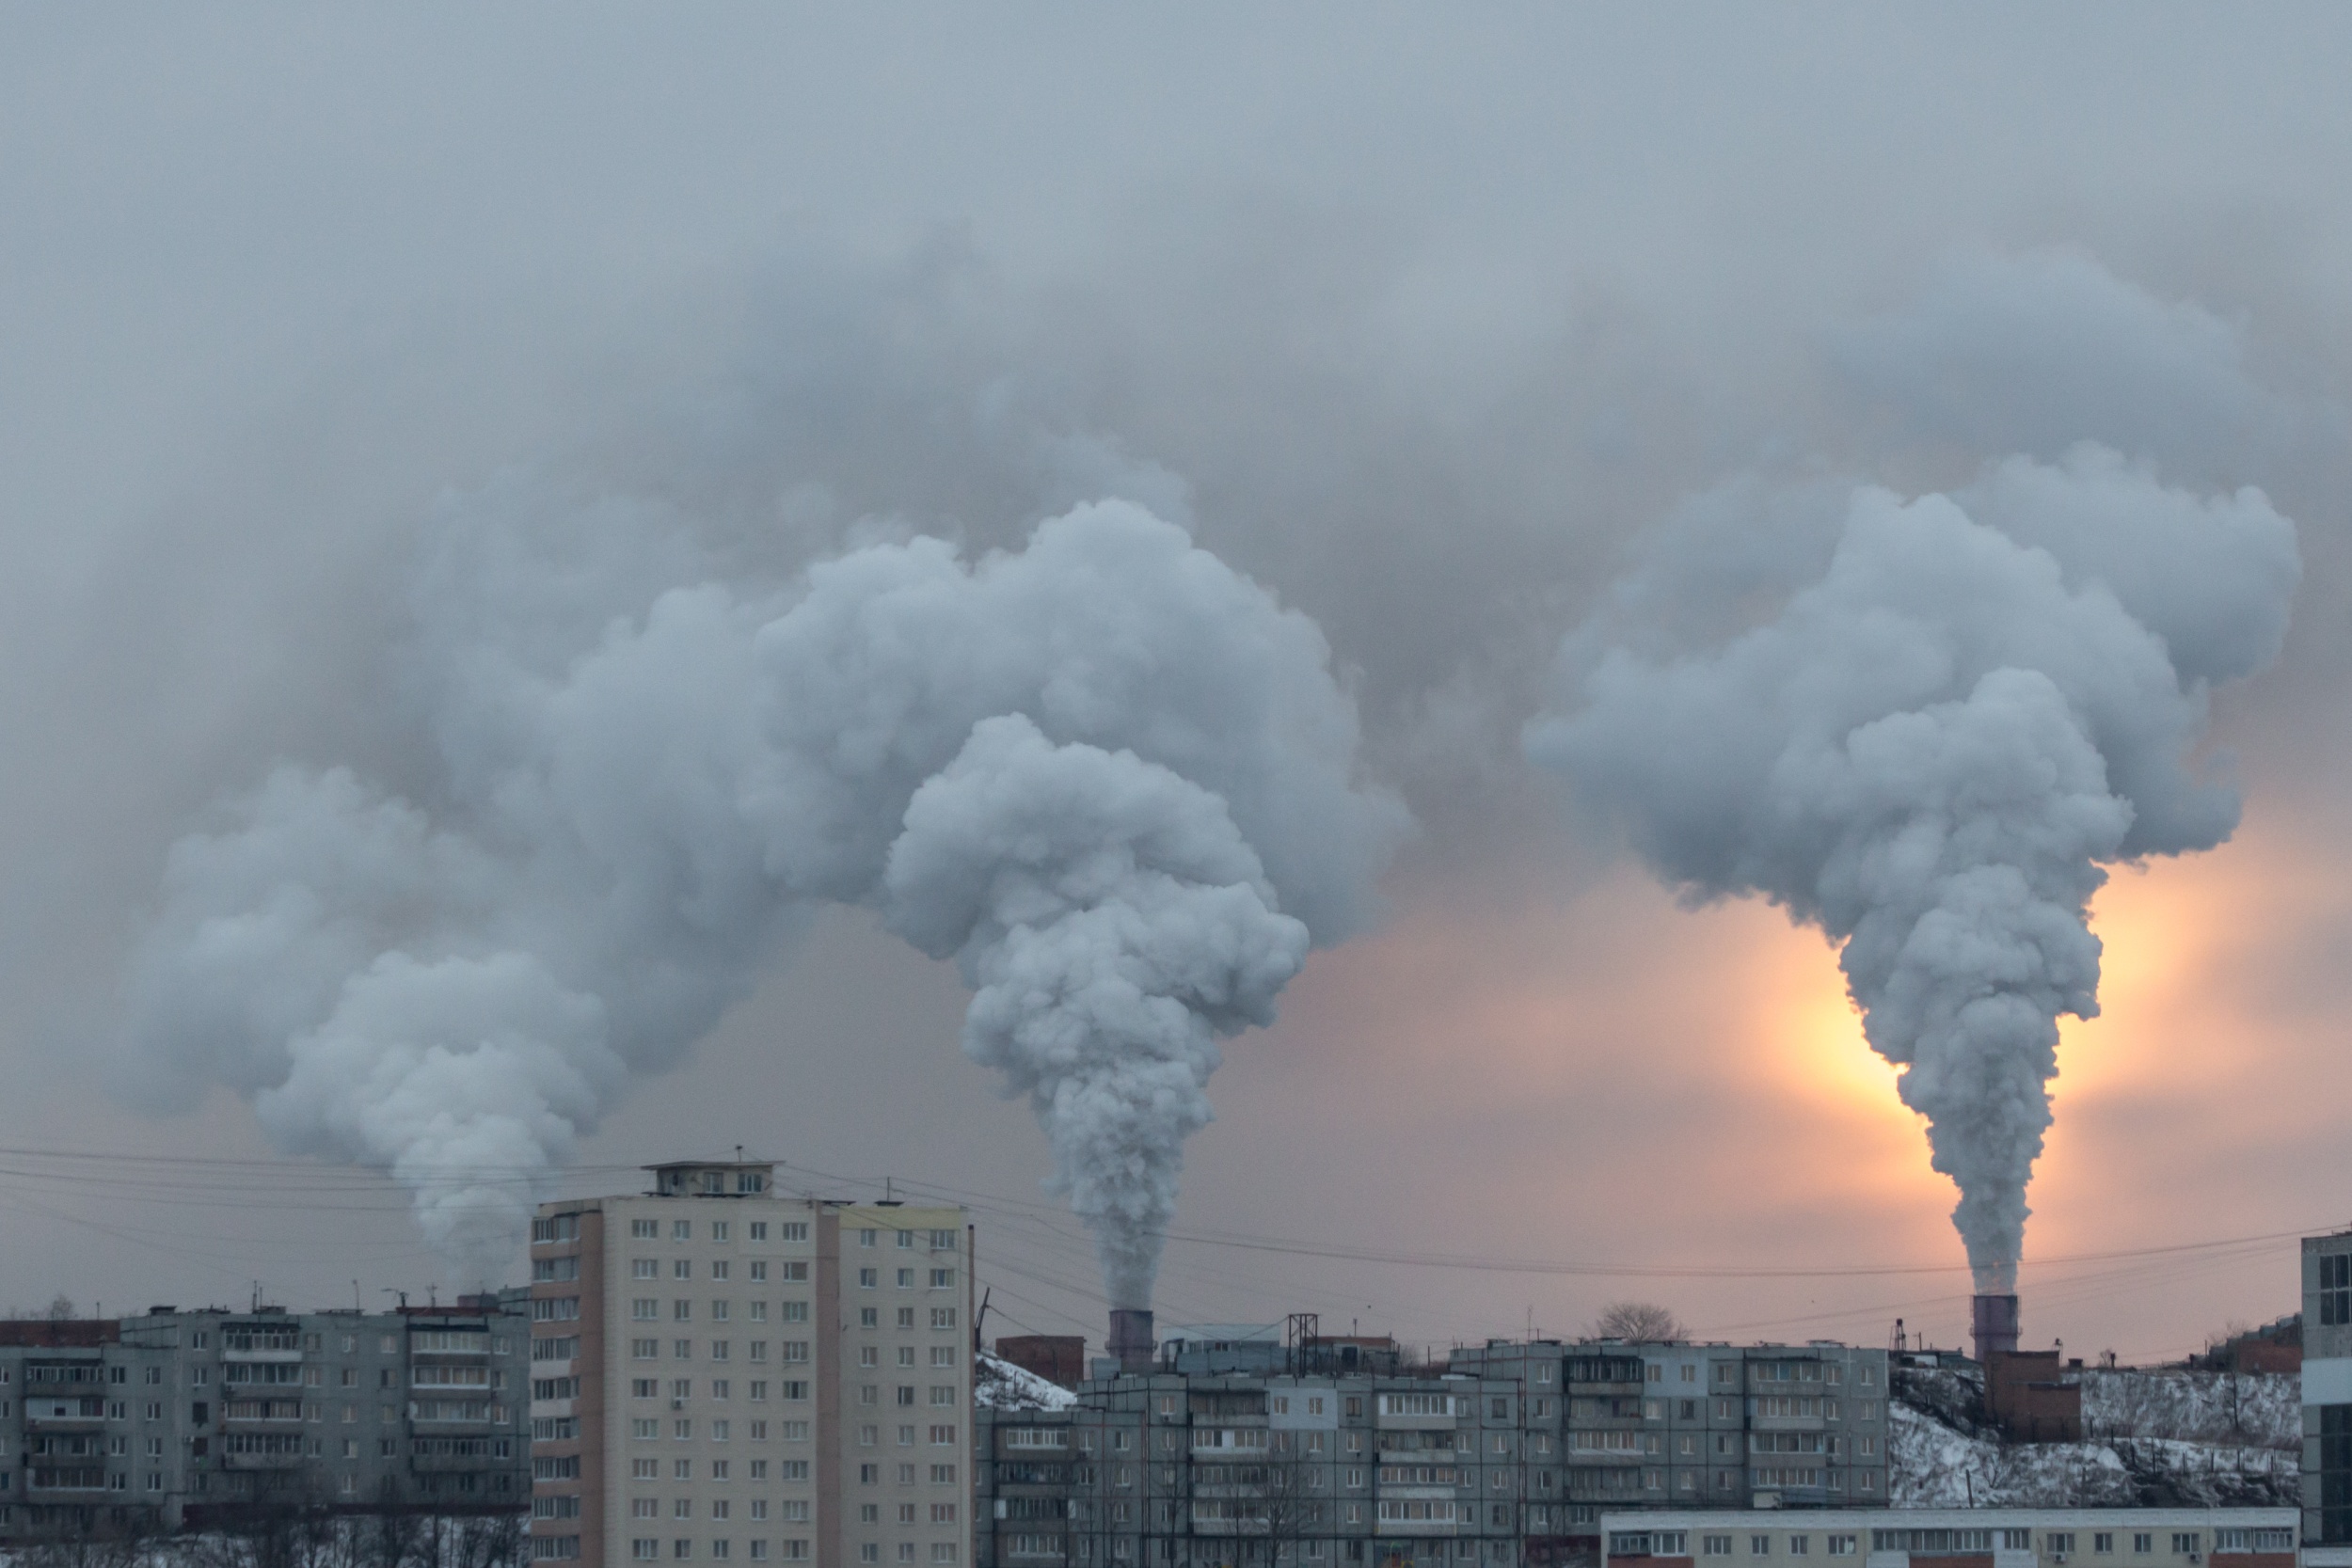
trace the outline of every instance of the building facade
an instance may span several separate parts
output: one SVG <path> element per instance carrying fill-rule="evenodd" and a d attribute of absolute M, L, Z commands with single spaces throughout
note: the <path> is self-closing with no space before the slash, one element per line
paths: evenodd
<path fill-rule="evenodd" d="M 1539 1564 L 1597 1560 L 1604 1509 L 1820 1504 L 1833 1497 L 1869 1507 L 1885 1499 L 1886 1353 L 1835 1345 L 1750 1347 L 1498 1342 L 1456 1353 L 1445 1372 L 1319 1376 L 1172 1370 L 1088 1381 L 1068 1409 L 977 1411 L 976 1560 L 984 1568 L 1254 1563 Z"/>
<path fill-rule="evenodd" d="M 2352 1568 L 2352 1231 L 2303 1238 L 2301 1245 L 2301 1342 L 2302 1459 L 2301 1535 L 2307 1560 L 2317 1568 Z"/>
<path fill-rule="evenodd" d="M 649 1192 L 544 1204 L 534 1223 L 532 1257 L 532 1556 L 604 1568 L 628 1562 L 963 1563 L 970 1560 L 971 1233 L 962 1209 L 834 1202 L 780 1196 L 767 1163 L 660 1164 Z"/>
<path fill-rule="evenodd" d="M 1634 1506 L 1883 1505 L 1886 1497 L 1888 1352 L 1820 1340 L 1805 1345 L 1495 1341 L 1453 1354 L 1451 1370 L 1525 1384 L 1538 1430 L 1558 1434 L 1562 1495 L 1580 1509 L 1575 1522 L 1589 1528 L 1597 1508 Z"/>
<path fill-rule="evenodd" d="M 2296 1519 L 2292 1508 L 2240 1509 L 2010 1509 L 1867 1511 L 1830 1510 L 1611 1513 L 1603 1517 L 1604 1568 L 1832 1568 L 1841 1561 L 1856 1568 L 2201 1568 L 2210 1559 L 2211 1568 L 2295 1568 Z"/>
<path fill-rule="evenodd" d="M 464 1513 L 521 1513 L 529 1498 L 528 1435 L 521 1423 L 529 1320 L 496 1297 L 466 1297 L 455 1307 L 430 1307 L 385 1313 L 157 1308 L 124 1320 L 0 1323 L 0 1542 L 129 1528 L 182 1528 L 275 1505 Z"/>

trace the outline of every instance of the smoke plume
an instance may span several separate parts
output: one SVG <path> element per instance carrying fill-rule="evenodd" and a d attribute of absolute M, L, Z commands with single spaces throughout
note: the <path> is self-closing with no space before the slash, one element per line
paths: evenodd
<path fill-rule="evenodd" d="M 183 1102 L 218 1083 L 246 1094 L 282 1147 L 388 1169 L 409 1187 L 427 1240 L 474 1278 L 497 1279 L 513 1262 L 542 1179 L 637 1076 L 666 1068 L 713 1025 L 823 902 L 866 905 L 927 954 L 955 958 L 975 989 L 964 1049 L 1032 1101 L 1053 1147 L 1057 1183 L 1095 1233 L 1115 1297 L 1146 1302 L 1189 1133 L 1206 1122 L 1217 1038 L 1263 1022 L 1311 942 L 1340 938 L 1365 915 L 1371 882 L 1405 825 L 1402 807 L 1356 781 L 1357 721 L 1316 626 L 1136 505 L 1101 502 L 1040 525 L 1024 550 L 968 562 L 930 536 L 857 547 L 765 591 L 730 582 L 660 515 L 619 505 L 567 510 L 518 481 L 456 507 L 415 591 L 417 632 L 404 682 L 433 744 L 405 796 L 346 768 L 285 766 L 170 853 L 160 911 L 132 973 L 131 1065 L 151 1099 Z"/>
<path fill-rule="evenodd" d="M 2057 466 L 2012 458 L 1966 491 L 1906 500 L 1879 488 L 1854 488 L 1830 528 L 1805 528 L 1803 503 L 1769 515 L 1778 529 L 1741 539 L 1756 593 L 1789 588 L 1761 613 L 1724 580 L 1725 553 L 1686 531 L 1621 585 L 1616 597 L 1643 625 L 1604 612 L 1564 650 L 1576 707 L 1529 726 L 1530 755 L 1570 779 L 1580 799 L 1617 819 L 1655 871 L 1694 900 L 1759 894 L 1832 938 L 1871 1047 L 1899 1068 L 1902 1101 L 1926 1117 L 1934 1165 L 1960 1188 L 1955 1217 L 1980 1291 L 2012 1291 L 2027 1209 L 2024 1194 L 2049 1123 L 2058 1017 L 2095 1015 L 2101 948 L 2087 914 L 2108 863 L 2218 845 L 2238 820 L 2235 791 L 2189 770 L 2214 685 L 2256 672 L 2278 655 L 2299 567 L 2293 530 L 2258 490 L 2193 497 L 2097 448 L 2079 448 Z M 1681 597 L 1744 609 L 1750 625 L 1706 646 L 1660 646 L 1661 607 Z M 1728 526 L 1740 509 L 1719 499 L 1695 513 Z"/>

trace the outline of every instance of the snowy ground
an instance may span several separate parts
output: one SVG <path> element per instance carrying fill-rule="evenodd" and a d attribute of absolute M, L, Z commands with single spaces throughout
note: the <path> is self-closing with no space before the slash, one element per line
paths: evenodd
<path fill-rule="evenodd" d="M 2299 1391 L 2296 1378 L 2140 1371 L 2085 1372 L 2085 1427 L 2091 1440 L 2071 1444 L 2009 1444 L 1981 1420 L 1979 1386 L 1968 1371 L 1904 1371 L 1890 1407 L 1890 1501 L 1907 1507 L 2025 1506 L 2271 1506 L 2295 1504 L 2299 1489 Z"/>

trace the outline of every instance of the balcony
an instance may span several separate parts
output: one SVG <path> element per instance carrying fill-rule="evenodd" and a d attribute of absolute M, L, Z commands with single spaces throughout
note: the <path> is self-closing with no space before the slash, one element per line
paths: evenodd
<path fill-rule="evenodd" d="M 235 1425 L 249 1425 L 255 1423 L 300 1423 L 305 1418 L 305 1406 L 299 1399 L 239 1399 L 225 1402 L 221 1408 L 224 1422 Z"/>
<path fill-rule="evenodd" d="M 36 1395 L 24 1400 L 24 1413 L 28 1431 L 81 1431 L 103 1424 L 106 1418 L 106 1401 L 99 1397 L 60 1398 Z"/>
<path fill-rule="evenodd" d="M 296 1452 L 229 1452 L 223 1455 L 224 1467 L 232 1471 L 279 1471 L 298 1469 L 306 1464 L 304 1453 Z"/>
<path fill-rule="evenodd" d="M 46 1494 L 73 1493 L 103 1493 L 108 1490 L 108 1473 L 103 1465 L 56 1466 L 34 1466 L 27 1471 L 27 1491 Z"/>

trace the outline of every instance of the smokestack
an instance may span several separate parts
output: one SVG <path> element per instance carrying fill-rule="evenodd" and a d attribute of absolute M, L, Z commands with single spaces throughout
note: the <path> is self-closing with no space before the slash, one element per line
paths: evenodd
<path fill-rule="evenodd" d="M 1972 1331 L 1977 1361 L 1988 1365 L 1993 1353 L 2013 1353 L 2017 1347 L 2019 1329 L 2019 1297 L 2013 1294 L 1978 1294 L 1972 1297 Z"/>
<path fill-rule="evenodd" d="M 1117 1362 L 1121 1375 L 1142 1374 L 1150 1372 L 1155 1359 L 1156 1346 L 1153 1312 L 1149 1309 L 1113 1308 L 1110 1315 L 1106 1351 Z"/>

